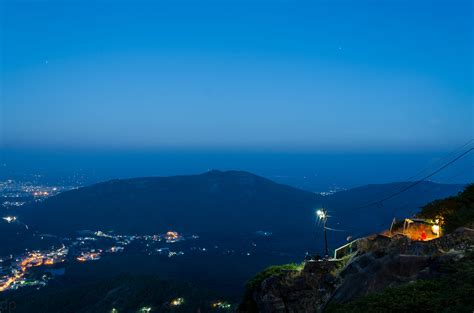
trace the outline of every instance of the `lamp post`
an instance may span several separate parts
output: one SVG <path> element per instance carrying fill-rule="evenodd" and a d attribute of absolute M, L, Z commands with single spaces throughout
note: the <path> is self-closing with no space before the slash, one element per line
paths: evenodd
<path fill-rule="evenodd" d="M 328 217 L 327 212 L 325 209 L 318 209 L 316 213 L 318 217 L 321 221 L 323 221 L 324 236 L 325 244 L 325 257 L 328 258 L 329 256 L 327 239 L 327 235 L 326 222 Z"/>

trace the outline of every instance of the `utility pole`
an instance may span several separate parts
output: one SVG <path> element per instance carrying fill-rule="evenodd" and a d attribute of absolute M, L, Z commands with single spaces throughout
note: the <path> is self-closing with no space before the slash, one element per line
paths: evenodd
<path fill-rule="evenodd" d="M 327 216 L 324 220 L 324 231 L 325 247 L 325 257 L 328 258 L 329 256 L 328 248 L 327 235 L 327 231 L 326 226 Z"/>
<path fill-rule="evenodd" d="M 324 209 L 318 209 L 316 213 L 319 218 L 319 219 L 323 221 L 324 236 L 325 244 L 325 258 L 329 258 L 328 246 L 327 237 L 327 230 L 326 226 L 327 218 L 328 218 L 327 211 Z"/>

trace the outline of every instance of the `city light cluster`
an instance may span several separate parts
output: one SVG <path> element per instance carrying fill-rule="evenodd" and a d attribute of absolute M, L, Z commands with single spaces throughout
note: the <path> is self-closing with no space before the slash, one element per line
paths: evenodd
<path fill-rule="evenodd" d="M 100 260 L 101 256 L 102 250 L 98 250 L 98 251 L 93 250 L 89 252 L 83 252 L 80 256 L 76 257 L 76 260 L 80 262 L 83 262 Z"/>
<path fill-rule="evenodd" d="M 172 300 L 171 299 L 170 305 L 173 306 L 179 306 L 184 304 L 184 298 L 178 297 L 180 298 L 176 298 Z"/>
<path fill-rule="evenodd" d="M 10 269 L 10 273 L 4 276 L 0 276 L 0 292 L 12 289 L 17 289 L 22 286 L 33 285 L 44 285 L 47 283 L 43 280 L 30 279 L 26 277 L 27 272 L 31 267 L 48 266 L 64 262 L 69 250 L 64 245 L 63 247 L 44 252 L 38 251 L 32 251 L 17 259 L 13 260 L 9 268 Z"/>
<path fill-rule="evenodd" d="M 231 308 L 231 304 L 225 301 L 217 301 L 212 304 L 212 308 L 217 309 L 229 309 Z"/>

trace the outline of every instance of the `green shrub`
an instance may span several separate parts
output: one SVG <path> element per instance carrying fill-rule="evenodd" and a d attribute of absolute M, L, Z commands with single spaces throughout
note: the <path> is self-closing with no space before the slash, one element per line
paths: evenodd
<path fill-rule="evenodd" d="M 462 226 L 469 227 L 474 227 L 474 183 L 465 188 L 465 190 L 457 195 L 440 200 L 436 200 L 424 206 L 421 211 L 417 216 L 425 218 L 429 218 L 433 219 L 439 216 L 442 216 L 444 220 L 444 224 L 443 228 L 446 233 L 452 232 L 457 228 Z"/>
<path fill-rule="evenodd" d="M 269 277 L 279 275 L 284 272 L 290 270 L 299 271 L 303 268 L 301 264 L 290 263 L 292 264 L 288 264 L 273 266 L 271 266 L 258 273 L 252 278 L 247 282 L 246 287 L 247 290 L 251 290 L 252 292 L 261 285 L 262 282 Z"/>

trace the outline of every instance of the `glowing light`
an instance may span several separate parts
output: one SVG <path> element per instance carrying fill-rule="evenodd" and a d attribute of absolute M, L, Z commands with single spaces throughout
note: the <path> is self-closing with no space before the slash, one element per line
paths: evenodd
<path fill-rule="evenodd" d="M 229 302 L 223 301 L 217 301 L 212 304 L 212 308 L 217 309 L 229 309 L 231 308 L 231 304 L 227 303 Z"/>
<path fill-rule="evenodd" d="M 173 238 L 177 238 L 178 237 L 178 233 L 173 231 L 168 231 L 166 235 L 169 237 Z"/>
<path fill-rule="evenodd" d="M 182 238 L 178 232 L 172 231 L 168 231 L 164 236 L 165 240 L 169 243 L 173 243 L 178 241 L 182 239 Z"/>
<path fill-rule="evenodd" d="M 184 302 L 184 298 L 178 298 L 174 299 L 170 302 L 171 306 L 179 306 L 183 304 Z"/>
<path fill-rule="evenodd" d="M 165 236 L 167 240 L 174 240 L 178 238 L 179 236 L 180 235 L 176 232 L 172 231 L 168 231 Z"/>
<path fill-rule="evenodd" d="M 150 307 L 144 307 L 142 308 L 141 308 L 139 312 L 147 313 L 151 312 L 152 308 Z"/>
<path fill-rule="evenodd" d="M 38 197 L 45 196 L 49 196 L 49 192 L 45 191 L 35 191 L 34 193 L 33 191 L 33 196 Z"/>
<path fill-rule="evenodd" d="M 326 218 L 326 214 L 324 210 L 319 209 L 319 210 L 316 211 L 317 216 L 321 219 L 322 219 Z"/>
<path fill-rule="evenodd" d="M 76 260 L 80 262 L 93 261 L 99 260 L 101 257 L 101 256 L 100 252 L 85 252 L 87 253 L 82 253 L 80 256 L 76 257 Z"/>
<path fill-rule="evenodd" d="M 434 234 L 439 235 L 440 230 L 440 226 L 436 224 L 432 226 L 432 231 Z"/>
<path fill-rule="evenodd" d="M 12 269 L 10 277 L 6 277 L 3 281 L 0 279 L 0 293 L 9 289 L 16 289 L 20 286 L 25 286 L 31 284 L 25 280 L 25 275 L 29 269 L 33 267 L 37 267 L 43 265 L 50 265 L 54 264 L 58 262 L 62 262 L 65 260 L 57 257 L 61 256 L 65 256 L 67 254 L 67 250 L 64 246 L 57 250 L 44 253 L 40 251 L 33 251 L 29 253 L 23 257 L 17 260 L 17 268 Z"/>
<path fill-rule="evenodd" d="M 125 249 L 123 247 L 119 246 L 113 246 L 106 251 L 110 253 L 116 253 L 121 252 Z"/>
<path fill-rule="evenodd" d="M 4 219 L 7 223 L 11 223 L 17 220 L 17 217 L 13 216 L 5 216 L 7 217 L 3 217 L 3 221 Z"/>

